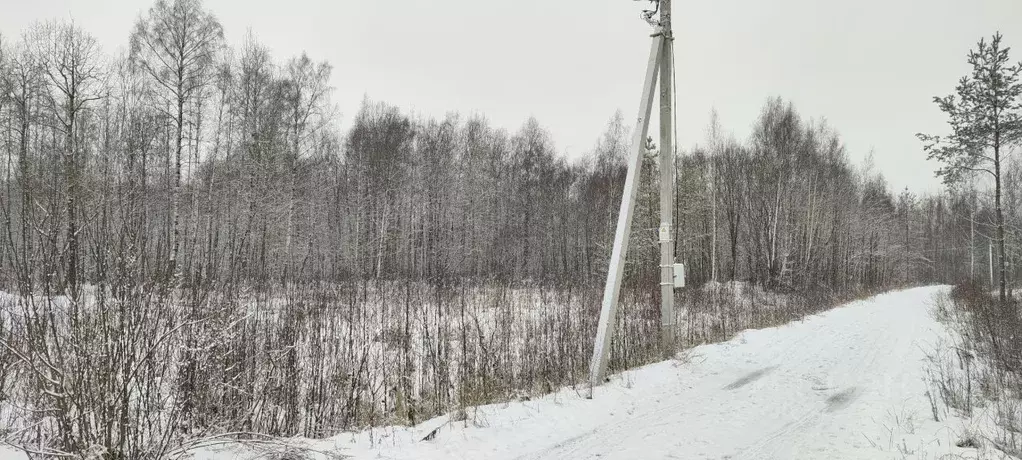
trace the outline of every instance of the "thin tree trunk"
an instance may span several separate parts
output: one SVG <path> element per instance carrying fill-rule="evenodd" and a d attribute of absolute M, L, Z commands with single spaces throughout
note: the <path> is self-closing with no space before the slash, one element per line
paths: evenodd
<path fill-rule="evenodd" d="M 995 205 L 997 232 L 998 256 L 999 286 L 999 298 L 1003 305 L 1007 298 L 1006 283 L 1005 256 L 1005 246 L 1004 223 L 1001 200 L 1002 196 L 1000 149 L 1000 132 L 995 130 L 994 155 L 995 179 Z"/>
<path fill-rule="evenodd" d="M 179 71 L 179 76 L 177 108 L 175 150 L 175 161 L 174 180 L 171 199 L 172 215 L 171 250 L 169 261 L 169 267 L 168 276 L 172 283 L 177 276 L 177 267 L 179 248 L 180 228 L 179 230 L 180 218 L 179 206 L 182 177 L 181 173 L 182 169 L 183 130 L 184 102 L 184 98 L 180 96 L 183 90 L 180 76 L 183 71 Z"/>

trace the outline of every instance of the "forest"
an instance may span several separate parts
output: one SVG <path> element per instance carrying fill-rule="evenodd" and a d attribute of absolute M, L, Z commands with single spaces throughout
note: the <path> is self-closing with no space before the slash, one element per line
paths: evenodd
<path fill-rule="evenodd" d="M 221 23 L 199 0 L 156 0 L 125 37 L 130 46 L 125 55 L 106 55 L 89 32 L 68 21 L 43 22 L 0 38 L 0 291 L 0 438 L 41 456 L 93 451 L 108 459 L 160 458 L 218 436 L 320 436 L 382 424 L 410 424 L 480 404 L 528 397 L 584 382 L 621 195 L 631 126 L 617 112 L 584 156 L 568 159 L 538 119 L 527 119 L 518 127 L 493 126 L 483 114 L 411 115 L 385 102 L 367 98 L 343 131 L 331 96 L 334 65 L 305 56 L 274 56 L 252 33 L 240 44 L 226 43 Z M 676 260 L 686 262 L 688 286 L 677 294 L 679 348 L 726 339 L 741 329 L 784 323 L 844 301 L 899 287 L 972 279 L 996 287 L 995 266 L 1003 258 L 1008 286 L 1019 276 L 1022 168 L 1014 159 L 1004 161 L 996 198 L 986 178 L 962 180 L 936 194 L 892 190 L 882 176 L 845 148 L 837 127 L 803 114 L 781 97 L 766 98 L 749 139 L 734 139 L 713 117 L 704 139 L 687 141 L 676 165 Z M 649 141 L 610 368 L 619 370 L 658 360 L 659 315 L 657 231 L 657 145 Z M 996 221 L 1003 207 L 1004 244 L 999 246 Z"/>

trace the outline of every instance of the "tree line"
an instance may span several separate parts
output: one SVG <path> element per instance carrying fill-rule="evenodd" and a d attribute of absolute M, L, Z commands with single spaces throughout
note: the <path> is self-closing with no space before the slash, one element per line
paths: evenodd
<path fill-rule="evenodd" d="M 111 243 L 130 244 L 133 273 L 175 287 L 197 284 L 253 282 L 255 286 L 353 278 L 430 280 L 447 277 L 559 283 L 600 279 L 618 203 L 629 129 L 616 114 L 590 154 L 572 162 L 557 154 L 551 135 L 533 118 L 513 132 L 491 126 L 483 115 L 414 118 L 385 103 L 364 101 L 347 133 L 339 131 L 330 92 L 331 65 L 302 55 L 279 63 L 251 36 L 237 49 L 225 46 L 220 25 L 197 1 L 158 2 L 130 33 L 130 53 L 114 58 L 104 56 L 92 36 L 70 23 L 41 23 L 4 47 L 2 126 L 6 157 L 4 209 L 9 227 L 0 259 L 8 288 L 24 283 L 30 290 L 47 283 L 72 293 L 109 275 Z M 746 143 L 722 135 L 715 123 L 711 138 L 676 164 L 678 260 L 690 260 L 692 282 L 743 280 L 775 288 L 823 286 L 842 292 L 916 280 L 922 245 L 911 246 L 893 230 L 920 206 L 912 197 L 893 197 L 881 175 L 852 166 L 837 131 L 823 122 L 803 119 L 792 105 L 776 98 L 767 101 Z M 652 236 L 651 209 L 639 214 L 637 238 Z M 131 241 L 104 241 L 122 228 L 130 229 Z M 647 171 L 645 184 L 655 184 L 659 177 Z M 643 166 L 651 171 L 659 167 L 651 157 Z M 635 258 L 634 270 L 648 269 Z"/>

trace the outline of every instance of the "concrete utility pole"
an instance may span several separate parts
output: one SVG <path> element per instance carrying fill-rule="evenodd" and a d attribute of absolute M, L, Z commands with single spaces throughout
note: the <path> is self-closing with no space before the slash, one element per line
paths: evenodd
<path fill-rule="evenodd" d="M 652 21 L 650 12 L 643 16 L 657 26 L 650 52 L 637 121 L 633 138 L 608 274 L 590 368 L 590 398 L 593 387 L 598 386 L 605 375 L 616 318 L 616 313 L 640 177 L 642 159 L 645 153 L 648 128 L 658 74 L 660 78 L 660 123 L 661 225 L 659 231 L 661 251 L 661 347 L 666 352 L 673 351 L 675 321 L 673 288 L 684 286 L 684 268 L 674 264 L 673 219 L 674 154 L 672 98 L 673 75 L 671 23 L 671 0 L 659 0 L 660 21 Z"/>
<path fill-rule="evenodd" d="M 668 355 L 673 354 L 675 325 L 674 304 L 674 267 L 673 214 L 674 164 L 673 113 L 673 40 L 671 20 L 671 0 L 660 0 L 660 26 L 663 39 L 662 56 L 660 62 L 660 213 L 661 220 L 659 235 L 661 254 L 660 266 L 661 270 L 661 343 L 664 353 Z"/>

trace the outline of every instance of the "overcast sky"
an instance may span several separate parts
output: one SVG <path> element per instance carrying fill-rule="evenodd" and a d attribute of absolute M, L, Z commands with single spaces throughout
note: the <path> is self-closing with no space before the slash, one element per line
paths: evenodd
<path fill-rule="evenodd" d="M 282 61 L 303 51 L 334 64 L 335 97 L 346 127 L 364 95 L 423 114 L 442 115 L 448 111 L 485 114 L 493 124 L 515 130 L 532 114 L 550 131 L 559 151 L 573 158 L 592 148 L 614 111 L 621 108 L 630 122 L 634 121 L 648 52 L 650 27 L 638 18 L 647 3 L 628 0 L 285 0 L 205 0 L 223 24 L 230 43 L 239 45 L 248 29 Z M 861 163 L 872 147 L 875 164 L 896 191 L 907 186 L 915 191 L 935 190 L 937 183 L 914 132 L 943 132 L 945 120 L 930 100 L 951 92 L 957 79 L 968 71 L 964 55 L 982 37 L 1001 30 L 1008 45 L 1017 46 L 1012 58 L 1022 60 L 1022 0 L 675 0 L 675 17 L 680 147 L 703 143 L 711 109 L 715 107 L 726 130 L 745 140 L 767 96 L 777 95 L 794 102 L 804 117 L 823 117 L 842 134 L 853 160 Z M 0 0 L 0 33 L 12 38 L 38 19 L 72 18 L 95 36 L 109 55 L 124 50 L 132 23 L 152 4 L 147 0 Z"/>

